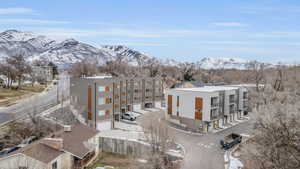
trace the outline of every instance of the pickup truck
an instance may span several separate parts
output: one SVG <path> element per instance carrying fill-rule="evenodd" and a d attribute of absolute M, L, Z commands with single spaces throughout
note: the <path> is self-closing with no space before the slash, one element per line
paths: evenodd
<path fill-rule="evenodd" d="M 234 133 L 231 134 L 226 136 L 225 136 L 223 140 L 220 141 L 221 147 L 225 150 L 227 150 L 231 148 L 235 145 L 239 143 L 241 143 L 242 139 L 242 136 L 238 134 Z"/>

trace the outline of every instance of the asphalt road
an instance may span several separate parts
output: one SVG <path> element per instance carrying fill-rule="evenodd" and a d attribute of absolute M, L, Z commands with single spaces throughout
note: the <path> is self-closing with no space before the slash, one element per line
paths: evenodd
<path fill-rule="evenodd" d="M 240 134 L 251 135 L 253 134 L 253 119 L 248 121 L 244 122 L 216 133 L 210 133 L 201 135 L 197 135 L 170 127 L 170 135 L 174 138 L 176 142 L 182 145 L 185 149 L 185 155 L 183 164 L 182 169 L 225 169 L 225 165 L 224 158 L 225 151 L 220 148 L 220 140 L 226 136 L 232 133 L 236 133 Z M 163 118 L 163 110 L 159 110 L 151 113 L 152 116 L 157 116 L 157 118 Z M 138 119 L 138 122 L 141 122 L 141 119 Z M 147 118 L 146 116 L 141 118 Z"/>
<path fill-rule="evenodd" d="M 217 133 L 211 134 L 206 134 L 201 136 L 189 134 L 175 129 L 171 129 L 175 136 L 176 141 L 184 146 L 186 153 L 183 166 L 183 169 L 224 169 L 225 164 L 224 163 L 224 155 L 225 151 L 220 148 L 220 140 L 225 136 L 234 132 L 235 133 L 251 135 L 252 133 L 253 123 L 250 119 L 250 121 L 245 122 Z"/>
<path fill-rule="evenodd" d="M 0 108 L 0 125 L 4 123 L 17 118 L 18 119 L 26 116 L 27 114 L 32 113 L 38 113 L 50 108 L 50 107 L 54 106 L 57 101 L 57 94 L 59 94 L 59 98 L 61 99 L 62 95 L 62 93 L 64 93 L 64 97 L 68 96 L 68 92 L 69 83 L 68 78 L 69 78 L 68 74 L 64 73 L 62 73 L 59 77 L 58 85 L 53 85 L 55 86 L 51 87 L 49 91 L 46 91 L 23 100 L 16 104 L 5 108 Z"/>

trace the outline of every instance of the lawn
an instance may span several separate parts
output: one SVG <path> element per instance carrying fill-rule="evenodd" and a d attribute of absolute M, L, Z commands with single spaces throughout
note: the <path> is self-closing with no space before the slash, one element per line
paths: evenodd
<path fill-rule="evenodd" d="M 45 88 L 47 86 L 43 85 L 37 85 L 33 86 L 29 85 L 23 85 L 25 86 L 21 86 L 21 88 L 17 90 L 11 89 L 1 88 L 0 86 L 0 106 L 7 105 L 11 104 L 9 103 L 12 102 L 13 102 L 19 99 L 23 96 L 27 94 L 32 94 L 42 92 Z"/>
<path fill-rule="evenodd" d="M 130 157 L 129 156 L 112 153 L 101 153 L 98 157 L 98 159 L 93 164 L 88 167 L 88 169 L 95 169 L 96 167 L 113 166 L 114 168 L 115 169 L 128 169 L 132 167 L 130 167 L 133 163 L 133 159 Z"/>

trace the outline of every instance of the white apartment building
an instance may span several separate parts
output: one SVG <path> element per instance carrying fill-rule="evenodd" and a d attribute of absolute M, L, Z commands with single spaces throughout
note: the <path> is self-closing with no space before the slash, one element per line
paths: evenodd
<path fill-rule="evenodd" d="M 220 127 L 225 124 L 236 119 L 240 118 L 244 115 L 244 111 L 246 111 L 247 103 L 246 99 L 248 99 L 247 95 L 247 89 L 243 87 L 235 86 L 203 86 L 205 87 L 193 88 L 182 88 L 172 89 L 166 90 L 166 97 L 167 105 L 166 118 L 172 122 L 180 125 L 187 128 L 197 131 L 206 132 L 211 130 L 211 129 Z"/>

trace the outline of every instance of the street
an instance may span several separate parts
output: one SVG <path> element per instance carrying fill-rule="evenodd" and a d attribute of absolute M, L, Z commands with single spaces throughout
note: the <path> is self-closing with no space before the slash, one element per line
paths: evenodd
<path fill-rule="evenodd" d="M 68 94 L 69 88 L 68 90 L 69 84 L 69 76 L 67 73 L 63 73 L 59 75 L 59 80 L 57 85 L 52 86 L 49 90 L 35 95 L 23 100 L 21 100 L 16 104 L 8 107 L 2 108 L 0 108 L 0 125 L 11 120 L 20 118 L 25 117 L 26 114 L 33 113 L 39 113 L 50 108 L 56 104 L 57 103 L 57 99 L 61 100 L 62 97 L 66 98 L 67 97 L 69 93 Z"/>
<path fill-rule="evenodd" d="M 225 136 L 231 133 L 235 133 L 251 135 L 252 131 L 253 121 L 249 120 L 251 121 L 244 122 L 220 132 L 211 134 L 205 134 L 201 136 L 189 134 L 172 128 L 171 129 L 175 137 L 176 141 L 184 146 L 186 153 L 183 166 L 183 169 L 224 169 L 224 155 L 225 151 L 220 148 L 220 140 Z"/>
<path fill-rule="evenodd" d="M 224 157 L 225 151 L 220 148 L 220 140 L 231 133 L 235 133 L 247 135 L 252 135 L 253 129 L 253 120 L 249 120 L 238 124 L 234 126 L 218 132 L 216 133 L 200 134 L 195 134 L 185 131 L 169 126 L 170 137 L 174 137 L 175 142 L 181 144 L 185 149 L 185 155 L 182 167 L 182 169 L 224 169 L 225 167 Z M 142 110 L 145 112 L 151 113 L 151 116 L 154 116 L 159 119 L 163 119 L 164 115 L 164 111 L 162 107 L 161 109 L 156 109 L 156 111 Z M 137 118 L 138 124 L 142 122 L 141 118 L 147 118 L 146 113 L 142 113 L 144 114 L 138 119 Z"/>

